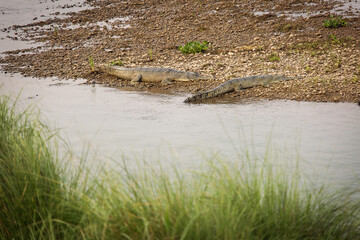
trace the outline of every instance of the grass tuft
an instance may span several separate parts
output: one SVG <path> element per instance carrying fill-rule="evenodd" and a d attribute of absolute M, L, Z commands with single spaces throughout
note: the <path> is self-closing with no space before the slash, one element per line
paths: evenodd
<path fill-rule="evenodd" d="M 110 66 L 123 66 L 124 64 L 122 60 L 120 59 L 116 59 L 118 60 L 114 60 L 109 63 Z"/>
<path fill-rule="evenodd" d="M 325 20 L 323 24 L 325 26 L 323 27 L 330 28 L 334 28 L 345 27 L 347 24 L 347 22 L 340 17 L 341 16 L 335 17 L 331 15 L 330 18 L 330 19 Z"/>
<path fill-rule="evenodd" d="M 179 49 L 182 53 L 187 54 L 193 54 L 200 53 L 207 50 L 209 47 L 209 42 L 205 41 L 204 41 L 201 43 L 197 41 L 193 41 L 189 42 L 183 46 L 180 46 Z"/>
<path fill-rule="evenodd" d="M 279 62 L 280 60 L 280 59 L 279 55 L 275 53 L 272 53 L 267 56 L 268 61 L 273 62 Z"/>
<path fill-rule="evenodd" d="M 92 56 L 89 56 L 88 59 L 89 64 L 91 68 L 92 72 L 94 72 L 94 60 Z"/>

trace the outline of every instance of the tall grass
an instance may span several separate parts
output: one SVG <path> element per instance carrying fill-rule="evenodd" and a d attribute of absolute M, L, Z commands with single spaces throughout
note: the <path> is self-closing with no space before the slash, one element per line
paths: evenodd
<path fill-rule="evenodd" d="M 66 239 L 70 236 L 76 236 L 79 232 L 78 225 L 84 223 L 83 218 L 86 214 L 83 209 L 87 205 L 85 188 L 86 186 L 79 184 L 81 172 L 80 170 L 70 172 L 60 161 L 57 152 L 49 145 L 57 134 L 51 131 L 27 110 L 18 114 L 15 109 L 15 104 L 11 105 L 9 98 L 2 96 L 0 102 L 0 235 L 1 239 Z"/>
<path fill-rule="evenodd" d="M 7 97 L 2 97 L 0 106 L 0 239 L 7 239 L 360 239 L 360 215 L 359 200 L 350 199 L 350 193 L 341 193 L 329 194 L 322 188 L 318 189 L 308 188 L 301 183 L 296 171 L 290 172 L 272 167 L 267 156 L 260 167 L 253 158 L 238 159 L 239 165 L 226 163 L 225 159 L 215 159 L 198 171 L 193 171 L 186 174 L 180 173 L 173 169 L 172 175 L 158 167 L 144 166 L 135 172 L 131 171 L 124 165 L 121 171 L 109 170 L 99 170 L 94 177 L 83 165 L 71 169 L 71 158 L 60 159 L 52 140 L 58 137 L 28 111 L 17 113 Z"/>

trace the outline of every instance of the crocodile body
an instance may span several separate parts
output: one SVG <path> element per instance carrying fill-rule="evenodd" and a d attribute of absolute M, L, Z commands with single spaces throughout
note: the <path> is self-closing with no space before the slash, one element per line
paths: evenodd
<path fill-rule="evenodd" d="M 240 78 L 233 79 L 228 81 L 209 91 L 192 96 L 186 99 L 184 102 L 188 103 L 211 98 L 227 93 L 235 91 L 239 91 L 243 89 L 249 88 L 260 85 L 264 85 L 263 86 L 275 81 L 281 81 L 294 79 L 300 77 L 290 77 L 270 75 L 262 75 L 260 76 L 251 76 Z"/>
<path fill-rule="evenodd" d="M 161 82 L 164 84 L 168 84 L 174 81 L 185 81 L 205 79 L 212 79 L 212 77 L 202 76 L 196 73 L 180 71 L 168 68 L 145 68 L 141 67 L 137 68 L 127 68 L 114 66 L 104 65 L 104 64 L 98 66 L 96 70 L 102 72 L 127 80 L 131 80 L 132 83 L 137 83 L 142 81 L 145 82 Z"/>

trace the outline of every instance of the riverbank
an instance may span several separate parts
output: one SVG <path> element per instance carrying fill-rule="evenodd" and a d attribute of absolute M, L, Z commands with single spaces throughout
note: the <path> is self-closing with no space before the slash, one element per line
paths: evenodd
<path fill-rule="evenodd" d="M 45 47 L 12 51 L 0 61 L 5 64 L 3 70 L 9 72 L 20 72 L 25 75 L 37 77 L 46 77 L 55 76 L 62 79 L 85 78 L 88 84 L 104 84 L 118 88 L 173 93 L 196 93 L 208 90 L 232 78 L 253 75 L 270 75 L 305 76 L 300 80 L 278 83 L 265 87 L 258 87 L 227 95 L 224 99 L 235 101 L 243 99 L 285 99 L 301 101 L 340 102 L 358 102 L 360 98 L 360 21 L 357 3 L 346 3 L 342 12 L 340 2 L 315 0 L 303 5 L 297 1 L 257 1 L 253 2 L 204 0 L 200 1 L 88 1 L 94 8 L 70 14 L 68 18 L 56 18 L 13 27 L 18 33 L 18 39 L 39 41 L 45 43 Z M 165 86 L 154 83 L 141 83 L 135 86 L 126 81 L 102 74 L 92 72 L 88 61 L 89 57 L 93 58 L 95 63 L 107 63 L 120 59 L 124 67 L 146 66 L 167 67 L 214 76 L 214 80 L 190 82 L 179 82 Z M 197 54 L 182 54 L 178 47 L 192 41 L 208 41 L 212 46 L 205 52 Z M 337 28 L 328 28 L 324 26 L 324 21 L 331 19 L 331 15 L 339 16 L 347 22 L 346 26 Z"/>
<path fill-rule="evenodd" d="M 16 104 L 11 104 L 8 97 L 2 95 L 0 102 L 0 239 L 203 239 L 356 239 L 360 238 L 359 225 L 359 199 L 350 192 L 344 191 L 339 192 L 329 191 L 323 186 L 315 187 L 307 184 L 296 169 L 290 170 L 273 163 L 274 157 L 269 151 L 266 156 L 239 158 L 236 164 L 230 164 L 226 159 L 216 158 L 201 169 L 194 171 L 180 172 L 175 169 L 165 169 L 142 162 L 138 170 L 131 170 L 124 165 L 120 170 L 102 168 L 90 169 L 85 167 L 85 157 L 80 161 L 72 159 L 71 151 L 61 160 L 58 154 L 57 144 L 57 133 L 47 127 L 30 110 L 18 112 Z"/>

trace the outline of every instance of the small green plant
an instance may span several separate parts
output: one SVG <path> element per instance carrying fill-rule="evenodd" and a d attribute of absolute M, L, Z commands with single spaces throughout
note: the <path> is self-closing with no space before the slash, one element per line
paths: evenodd
<path fill-rule="evenodd" d="M 335 46 L 347 47 L 348 46 L 355 41 L 354 40 L 351 36 L 345 37 L 337 37 L 336 35 L 332 34 L 328 36 L 327 40 L 319 41 L 319 40 L 312 42 L 307 42 L 297 43 L 292 45 L 291 48 L 299 53 L 302 52 L 298 50 L 307 50 L 312 51 L 310 56 L 320 55 L 324 53 L 324 51 L 332 49 Z"/>
<path fill-rule="evenodd" d="M 324 21 L 324 27 L 329 28 L 334 28 L 345 27 L 347 24 L 348 23 L 339 16 L 335 18 L 331 14 L 330 19 Z"/>
<path fill-rule="evenodd" d="M 189 42 L 183 46 L 180 46 L 179 49 L 182 53 L 187 54 L 194 54 L 202 52 L 208 49 L 209 47 L 209 42 L 205 41 L 204 41 L 201 43 L 197 41 L 193 41 Z"/>
<path fill-rule="evenodd" d="M 148 52 L 150 60 L 151 61 L 153 61 L 153 52 L 151 48 L 150 48 Z"/>
<path fill-rule="evenodd" d="M 349 43 L 353 42 L 354 39 L 351 37 L 340 37 L 340 38 L 332 34 L 328 36 L 329 42 L 334 45 L 348 46 L 349 44 Z"/>
<path fill-rule="evenodd" d="M 339 56 L 333 53 L 331 53 L 330 56 L 329 62 L 327 64 L 327 69 L 326 67 L 325 72 L 333 72 L 340 68 L 341 68 L 342 64 L 342 58 Z"/>
<path fill-rule="evenodd" d="M 342 64 L 342 59 L 341 57 L 336 55 L 337 54 L 332 54 L 331 53 L 330 58 L 334 67 L 336 68 L 340 68 Z"/>
<path fill-rule="evenodd" d="M 220 69 L 225 68 L 225 64 L 221 63 L 217 63 L 216 66 L 218 66 L 216 67 Z"/>
<path fill-rule="evenodd" d="M 114 60 L 110 62 L 110 66 L 122 66 L 123 65 L 123 61 L 119 59 L 118 60 Z"/>
<path fill-rule="evenodd" d="M 280 58 L 276 53 L 272 53 L 267 56 L 268 61 L 273 62 L 277 62 L 281 59 Z"/>
<path fill-rule="evenodd" d="M 198 31 L 206 31 L 208 29 L 204 26 L 200 26 L 198 29 Z"/>
<path fill-rule="evenodd" d="M 360 81 L 360 77 L 358 74 L 357 76 L 355 75 L 352 80 L 352 83 L 358 83 Z"/>
<path fill-rule="evenodd" d="M 260 51 L 264 50 L 264 46 L 260 45 L 262 46 L 257 46 L 255 47 L 255 51 Z"/>
<path fill-rule="evenodd" d="M 328 36 L 329 39 L 332 44 L 341 44 L 341 40 L 334 35 L 332 34 Z"/>
<path fill-rule="evenodd" d="M 94 60 L 92 56 L 89 56 L 88 59 L 88 61 L 92 71 L 94 71 Z"/>

